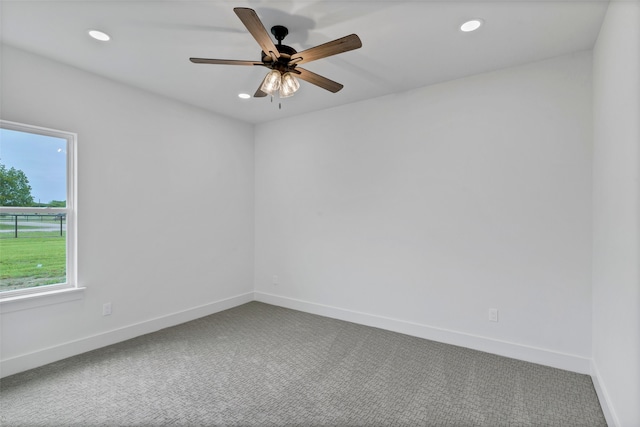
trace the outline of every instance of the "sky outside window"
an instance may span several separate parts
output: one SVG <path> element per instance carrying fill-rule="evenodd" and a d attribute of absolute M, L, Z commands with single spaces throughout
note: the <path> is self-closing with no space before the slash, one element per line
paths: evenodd
<path fill-rule="evenodd" d="M 31 193 L 35 203 L 49 203 L 54 200 L 67 201 L 66 188 L 66 177 L 67 143 L 66 139 L 17 131 L 6 129 L 0 129 L 0 163 L 5 165 L 7 169 L 13 168 L 22 170 L 27 177 L 32 188 Z"/>

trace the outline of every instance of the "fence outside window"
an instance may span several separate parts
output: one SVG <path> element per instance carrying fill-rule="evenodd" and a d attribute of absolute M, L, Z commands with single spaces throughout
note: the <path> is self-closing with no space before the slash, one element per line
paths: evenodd
<path fill-rule="evenodd" d="M 64 237 L 66 233 L 66 213 L 46 214 L 42 214 L 0 213 L 0 238 L 4 239 L 9 238 L 49 237 Z"/>

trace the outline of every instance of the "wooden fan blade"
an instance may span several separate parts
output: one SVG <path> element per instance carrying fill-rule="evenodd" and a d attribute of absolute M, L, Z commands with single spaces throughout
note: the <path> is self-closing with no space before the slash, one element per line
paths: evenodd
<path fill-rule="evenodd" d="M 217 59 L 195 58 L 190 58 L 190 62 L 201 64 L 212 64 L 235 65 L 244 65 L 248 66 L 261 65 L 265 65 L 261 62 L 252 61 L 234 60 Z"/>
<path fill-rule="evenodd" d="M 254 97 L 266 97 L 268 94 L 262 91 L 261 88 L 268 75 L 268 73 L 262 81 L 259 87 L 256 91 L 254 95 Z"/>
<path fill-rule="evenodd" d="M 290 63 L 301 64 L 337 54 L 360 48 L 362 45 L 361 41 L 356 34 L 352 34 L 344 37 L 297 53 L 291 56 Z"/>
<path fill-rule="evenodd" d="M 254 97 L 266 97 L 268 94 L 264 92 L 259 89 L 255 92 Z"/>
<path fill-rule="evenodd" d="M 266 30 L 264 26 L 254 10 L 249 8 L 238 7 L 233 10 L 251 34 L 258 43 L 264 52 L 269 56 L 272 51 L 278 59 L 280 55 L 268 32 Z"/>
<path fill-rule="evenodd" d="M 302 68 L 298 67 L 294 69 L 297 71 L 296 76 L 301 79 L 320 87 L 329 91 L 335 93 L 339 91 L 343 88 L 343 85 L 324 77 Z"/>

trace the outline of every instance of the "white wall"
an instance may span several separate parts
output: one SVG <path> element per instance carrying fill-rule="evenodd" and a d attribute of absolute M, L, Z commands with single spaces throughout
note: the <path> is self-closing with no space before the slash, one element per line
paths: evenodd
<path fill-rule="evenodd" d="M 640 116 L 640 3 L 612 1 L 610 5 L 594 50 L 594 194 L 593 333 L 593 352 L 594 368 L 601 392 L 609 403 L 616 425 L 634 427 L 640 425 Z"/>
<path fill-rule="evenodd" d="M 33 309 L 3 313 L 1 317 L 1 352 L 3 374 L 119 340 L 156 328 L 206 314 L 221 307 L 220 301 L 239 296 L 241 301 L 253 299 L 253 127 L 140 91 L 55 62 L 4 46 L 2 52 L 1 111 L 3 119 L 78 133 L 78 232 L 79 284 L 88 288 L 80 300 Z M 101 311 L 103 302 L 113 302 L 113 315 L 103 318 Z M 184 314 L 166 320 L 173 313 Z"/>
<path fill-rule="evenodd" d="M 591 158 L 591 52 L 586 52 L 508 69 L 262 125 L 256 126 L 256 213 L 255 280 L 258 299 L 340 317 L 588 373 L 591 350 Z M 499 308 L 499 323 L 488 322 L 488 308 Z"/>
<path fill-rule="evenodd" d="M 88 288 L 81 300 L 1 314 L 0 351 L 2 375 L 147 331 L 249 300 L 255 283 L 256 298 L 579 371 L 593 354 L 596 385 L 610 420 L 623 427 L 640 423 L 640 270 L 639 98 L 640 46 L 638 3 L 612 2 L 594 52 L 593 102 L 595 145 L 591 171 L 591 55 L 585 52 L 267 124 L 251 127 L 7 47 L 2 50 L 0 112 L 1 118 L 79 133 L 79 281 Z M 488 307 L 500 308 L 499 323 L 487 322 Z M 101 317 L 101 304 L 112 301 L 114 315 Z M 255 218 L 254 213 L 254 138 L 255 146 Z M 593 256 L 593 302 L 590 286 Z M 591 220 L 595 238 L 592 254 Z"/>

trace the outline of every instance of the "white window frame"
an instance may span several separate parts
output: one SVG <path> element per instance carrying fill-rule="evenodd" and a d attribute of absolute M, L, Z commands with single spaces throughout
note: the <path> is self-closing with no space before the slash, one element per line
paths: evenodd
<path fill-rule="evenodd" d="M 77 141 L 77 134 L 69 132 L 30 125 L 8 121 L 0 120 L 0 128 L 17 131 L 65 139 L 67 143 L 67 194 L 66 207 L 62 208 L 46 207 L 0 207 L 0 213 L 22 213 L 51 214 L 64 213 L 66 217 L 66 282 L 62 283 L 0 292 L 0 302 L 14 299 L 25 296 L 49 295 L 58 291 L 78 289 L 77 276 L 77 215 L 76 211 L 77 187 L 77 159 L 76 155 Z"/>

